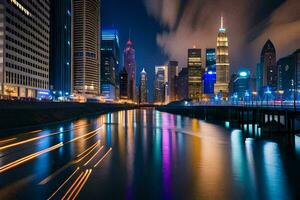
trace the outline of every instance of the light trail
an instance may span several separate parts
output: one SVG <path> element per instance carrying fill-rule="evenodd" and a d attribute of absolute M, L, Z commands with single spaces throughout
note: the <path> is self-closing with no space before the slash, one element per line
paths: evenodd
<path fill-rule="evenodd" d="M 95 146 L 98 146 L 96 145 L 100 144 L 100 140 L 97 141 L 97 142 L 83 152 L 78 155 L 77 154 L 77 158 L 83 155 L 88 151 Z"/>
<path fill-rule="evenodd" d="M 68 200 L 70 200 L 72 196 L 77 189 L 80 188 L 81 185 L 85 183 L 86 178 L 89 176 L 90 172 L 91 171 L 87 169 L 85 172 L 85 174 L 74 188 L 67 199 Z"/>
<path fill-rule="evenodd" d="M 68 163 L 61 168 L 50 175 L 44 179 L 38 184 L 40 185 L 44 185 L 46 184 L 54 178 L 60 173 L 69 167 L 74 164 L 76 164 L 83 160 L 85 158 L 100 144 L 100 140 L 98 140 L 98 141 L 86 150 L 77 156 L 78 159 L 76 160 L 74 160 Z M 81 158 L 80 158 L 83 154 L 84 156 Z M 85 154 L 87 155 L 84 155 Z"/>
<path fill-rule="evenodd" d="M 86 177 L 84 181 L 79 188 L 72 199 L 73 200 L 75 200 L 78 195 L 86 183 L 89 177 L 92 172 L 92 168 L 91 170 L 90 168 L 89 173 Z"/>
<path fill-rule="evenodd" d="M 94 168 L 98 166 L 108 155 L 112 150 L 112 148 L 110 148 L 104 156 L 94 165 Z"/>
<path fill-rule="evenodd" d="M 66 144 L 74 142 L 78 140 L 87 136 L 89 136 L 95 133 L 101 129 L 102 129 L 102 126 L 98 128 L 85 134 L 75 138 L 65 143 Z"/>
<path fill-rule="evenodd" d="M 101 153 L 101 151 L 104 147 L 105 146 L 101 146 L 101 147 L 88 161 L 83 165 L 85 166 L 93 160 L 100 151 Z"/>
<path fill-rule="evenodd" d="M 58 188 L 47 200 L 49 200 L 63 187 L 76 173 L 80 168 L 78 166 L 77 169 L 68 177 L 69 178 L 65 180 Z"/>
<path fill-rule="evenodd" d="M 51 147 L 35 153 L 29 155 L 17 160 L 5 165 L 1 167 L 0 168 L 0 173 L 2 173 L 8 170 L 20 165 L 37 157 L 44 154 L 54 150 L 64 145 L 62 144 L 64 143 L 60 143 Z"/>
<path fill-rule="evenodd" d="M 5 143 L 13 141 L 17 139 L 18 138 L 10 138 L 12 139 L 1 140 L 0 143 Z"/>
<path fill-rule="evenodd" d="M 77 127 L 76 129 L 72 129 L 59 132 L 57 132 L 41 136 L 36 137 L 22 141 L 11 144 L 1 147 L 0 146 L 0 150 L 3 150 L 13 147 L 32 142 L 37 140 L 44 139 L 44 138 L 53 136 L 63 133 L 75 130 L 77 130 Z M 76 138 L 66 143 L 70 143 L 80 139 L 81 138 L 94 133 L 98 131 L 102 127 L 99 127 L 99 128 L 84 135 Z"/>
<path fill-rule="evenodd" d="M 73 189 L 75 186 L 76 188 L 76 184 L 77 186 L 79 182 L 80 183 L 85 176 L 87 175 L 87 171 L 83 172 L 81 172 L 81 173 L 73 183 L 70 188 L 69 188 L 65 194 L 61 199 L 64 200 Z"/>

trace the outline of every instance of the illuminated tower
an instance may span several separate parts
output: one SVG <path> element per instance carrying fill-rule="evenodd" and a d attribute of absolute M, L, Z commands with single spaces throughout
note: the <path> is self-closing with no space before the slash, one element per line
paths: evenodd
<path fill-rule="evenodd" d="M 140 103 L 147 103 L 147 97 L 148 99 L 147 94 L 147 74 L 144 68 L 141 73 L 140 86 Z"/>
<path fill-rule="evenodd" d="M 74 93 L 87 98 L 93 98 L 98 95 L 99 95 L 100 91 L 100 39 L 99 35 L 100 27 L 100 0 L 77 0 L 73 2 L 73 63 L 74 67 L 73 80 Z"/>
<path fill-rule="evenodd" d="M 203 85 L 202 78 L 204 70 L 204 68 L 202 68 L 202 64 L 201 49 L 194 48 L 192 49 L 188 49 L 188 64 L 187 62 L 188 68 L 188 97 L 194 100 L 198 100 L 201 98 L 202 92 L 202 87 Z"/>
<path fill-rule="evenodd" d="M 133 48 L 133 44 L 131 40 L 132 39 L 129 39 L 126 45 L 126 47 L 124 51 L 124 66 L 128 74 L 128 95 L 129 99 L 134 100 L 136 96 L 135 94 L 136 92 L 136 68 L 135 53 L 135 49 Z"/>
<path fill-rule="evenodd" d="M 223 25 L 223 17 L 221 17 L 221 26 L 218 33 L 217 42 L 217 48 L 216 69 L 216 83 L 214 88 L 214 92 L 217 94 L 221 93 L 223 98 L 226 99 L 228 98 L 228 94 L 229 88 L 228 88 L 230 80 L 229 74 L 230 70 L 229 56 L 228 39 L 226 32 L 226 30 Z"/>
<path fill-rule="evenodd" d="M 276 52 L 275 48 L 273 44 L 269 39 L 265 44 L 262 50 L 261 55 L 261 71 L 263 75 L 262 77 L 262 81 L 263 87 L 270 87 L 270 89 L 275 90 L 277 89 L 278 74 L 278 70 L 276 62 Z"/>

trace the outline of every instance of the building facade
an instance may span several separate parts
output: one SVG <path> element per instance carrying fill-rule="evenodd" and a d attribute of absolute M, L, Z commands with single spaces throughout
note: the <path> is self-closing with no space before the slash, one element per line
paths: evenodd
<path fill-rule="evenodd" d="M 125 66 L 121 72 L 120 73 L 120 77 L 119 75 L 120 81 L 119 79 L 120 85 L 120 99 L 123 100 L 127 100 L 129 99 L 128 94 L 128 74 L 125 68 Z"/>
<path fill-rule="evenodd" d="M 204 80 L 204 94 L 211 95 L 215 94 L 214 93 L 214 85 L 216 81 L 216 72 L 213 70 L 207 70 L 204 75 L 203 82 Z"/>
<path fill-rule="evenodd" d="M 263 87 L 269 87 L 270 89 L 275 91 L 277 89 L 278 75 L 278 71 L 276 61 L 276 51 L 274 46 L 270 39 L 265 44 L 262 50 L 261 55 L 261 69 L 263 76 Z"/>
<path fill-rule="evenodd" d="M 49 57 L 50 23 L 50 0 L 41 1 L 21 0 L 23 1 L 9 0 L 0 0 L 0 95 L 6 96 L 34 98 L 46 98 L 49 94 Z"/>
<path fill-rule="evenodd" d="M 216 49 L 214 48 L 209 48 L 207 49 L 206 50 L 206 70 L 209 71 L 214 71 L 215 73 L 216 69 Z"/>
<path fill-rule="evenodd" d="M 169 102 L 177 101 L 176 100 L 176 82 L 175 84 L 176 77 L 178 73 L 178 62 L 176 61 L 170 61 L 168 65 L 168 98 Z"/>
<path fill-rule="evenodd" d="M 50 3 L 51 7 L 50 28 L 50 89 L 53 95 L 64 96 L 69 96 L 72 92 L 72 36 L 72 0 L 65 0 L 63 1 L 51 1 Z"/>
<path fill-rule="evenodd" d="M 283 91 L 283 98 L 287 100 L 293 100 L 294 96 L 294 94 L 295 88 L 298 92 L 300 88 L 300 71 L 299 73 L 300 67 L 300 49 L 299 49 L 292 54 L 286 57 L 282 58 L 277 62 L 278 70 L 278 88 L 276 89 Z"/>
<path fill-rule="evenodd" d="M 178 100 L 180 100 L 187 99 L 188 97 L 188 69 L 186 66 L 185 68 L 181 68 L 183 69 L 179 72 L 177 80 L 177 96 Z"/>
<path fill-rule="evenodd" d="M 73 3 L 73 64 L 74 68 L 73 75 L 73 87 L 74 93 L 87 98 L 98 96 L 100 93 L 100 39 L 99 35 L 100 29 L 100 0 L 74 0 Z"/>
<path fill-rule="evenodd" d="M 101 46 L 101 94 L 106 98 L 108 98 L 112 100 L 115 99 L 116 94 L 116 89 L 118 86 L 119 79 L 116 75 L 120 73 L 119 66 L 119 57 L 120 53 L 119 46 L 119 40 L 118 31 L 115 29 L 102 29 Z"/>
<path fill-rule="evenodd" d="M 223 17 L 221 17 L 221 26 L 218 33 L 217 42 L 216 63 L 216 83 L 214 89 L 215 94 L 221 93 L 222 98 L 224 99 L 228 99 L 228 96 L 229 88 L 228 88 L 230 80 L 230 73 L 229 52 L 229 48 L 228 39 L 227 35 L 226 30 L 223 25 Z"/>
<path fill-rule="evenodd" d="M 233 81 L 233 94 L 237 96 L 240 100 L 250 100 L 252 93 L 256 91 L 255 80 L 256 79 L 251 78 L 251 75 L 249 70 L 240 70 L 237 75 L 235 79 Z"/>
<path fill-rule="evenodd" d="M 124 52 L 124 65 L 126 70 L 128 74 L 128 98 L 134 101 L 136 97 L 136 65 L 135 54 L 135 50 L 133 46 L 133 43 L 130 38 L 127 42 Z"/>
<path fill-rule="evenodd" d="M 144 68 L 141 73 L 140 80 L 140 87 L 139 89 L 140 103 L 147 103 L 148 101 L 148 96 L 147 81 L 147 74 Z"/>
<path fill-rule="evenodd" d="M 156 103 L 163 104 L 166 102 L 167 98 L 167 94 L 168 70 L 168 66 L 155 66 L 155 75 L 154 92 L 154 102 Z"/>
<path fill-rule="evenodd" d="M 204 70 L 202 66 L 202 60 L 201 53 L 201 49 L 198 49 L 194 48 L 192 49 L 188 49 L 188 60 L 187 64 L 188 68 L 188 90 L 189 98 L 193 99 L 194 100 L 198 100 L 201 98 L 203 85 L 202 86 L 203 83 L 202 78 Z"/>

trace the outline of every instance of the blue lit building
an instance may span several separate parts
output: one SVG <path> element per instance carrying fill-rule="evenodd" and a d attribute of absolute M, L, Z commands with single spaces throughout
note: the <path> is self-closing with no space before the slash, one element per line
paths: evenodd
<path fill-rule="evenodd" d="M 214 85 L 216 81 L 216 72 L 212 70 L 208 71 L 206 71 L 204 75 L 204 94 L 209 94 L 213 95 L 214 93 Z"/>
<path fill-rule="evenodd" d="M 214 94 L 214 85 L 216 82 L 216 50 L 213 48 L 209 48 L 207 49 L 206 50 L 206 71 L 203 78 L 204 80 L 204 94 Z"/>
<path fill-rule="evenodd" d="M 106 96 L 104 97 L 110 99 L 115 99 L 116 93 L 115 95 L 116 90 L 116 86 L 117 88 L 119 84 L 119 79 L 118 75 L 120 71 L 119 64 L 120 51 L 119 44 L 119 37 L 118 32 L 117 30 L 112 28 L 108 29 L 107 28 L 102 30 L 101 41 L 101 90 L 102 96 Z"/>
<path fill-rule="evenodd" d="M 214 71 L 215 73 L 216 69 L 216 50 L 213 48 L 209 48 L 207 49 L 206 50 L 206 65 L 207 71 Z"/>
<path fill-rule="evenodd" d="M 50 35 L 50 72 L 49 76 L 50 80 L 50 91 L 57 96 L 69 96 L 72 92 L 72 61 L 71 57 L 72 53 L 72 27 L 71 0 L 62 0 L 57 1 L 50 1 L 51 7 Z"/>

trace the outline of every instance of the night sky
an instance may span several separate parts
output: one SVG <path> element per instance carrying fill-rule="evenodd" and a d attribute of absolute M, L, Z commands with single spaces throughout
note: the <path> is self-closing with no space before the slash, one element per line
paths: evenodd
<path fill-rule="evenodd" d="M 254 65 L 258 62 L 261 49 L 266 40 L 270 38 L 273 42 L 277 51 L 277 59 L 290 54 L 298 48 L 300 48 L 300 0 L 203 0 L 102 0 L 102 27 L 109 27 L 113 26 L 119 29 L 121 48 L 122 52 L 130 30 L 136 51 L 137 69 L 138 75 L 144 66 L 148 73 L 151 85 L 154 78 L 154 66 L 167 63 L 168 59 L 178 60 L 181 67 L 186 67 L 186 59 L 187 49 L 194 45 L 203 49 L 211 47 L 215 48 L 217 32 L 220 25 L 220 15 L 224 16 L 229 39 L 231 70 L 233 72 L 242 67 L 247 67 L 254 71 Z M 149 87 L 151 93 L 153 88 Z"/>

